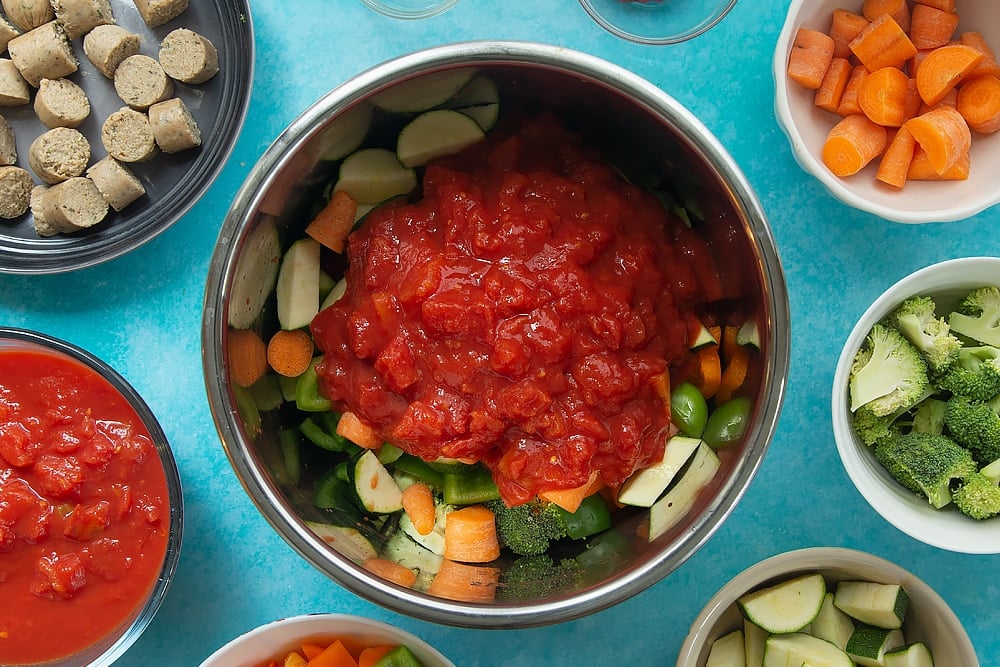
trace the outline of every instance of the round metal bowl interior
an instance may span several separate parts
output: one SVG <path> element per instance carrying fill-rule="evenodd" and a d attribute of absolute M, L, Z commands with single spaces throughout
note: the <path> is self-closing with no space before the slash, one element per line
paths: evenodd
<path fill-rule="evenodd" d="M 758 201 L 741 171 L 711 133 L 687 110 L 654 85 L 625 70 L 597 58 L 557 47 L 517 42 L 470 42 L 442 46 L 408 55 L 366 71 L 324 96 L 290 125 L 266 151 L 238 193 L 222 227 L 207 279 L 202 334 L 204 367 L 208 396 L 220 437 L 238 477 L 266 519 L 305 559 L 344 587 L 387 608 L 425 620 L 466 627 L 501 628 L 537 626 L 576 618 L 604 609 L 637 594 L 673 571 L 703 545 L 731 512 L 756 473 L 774 433 L 787 379 L 790 325 L 786 287 L 771 231 Z M 229 377 L 225 344 L 230 302 L 239 263 L 248 246 L 248 236 L 261 224 L 276 224 L 285 245 L 302 234 L 310 200 L 331 178 L 332 166 L 318 158 L 333 140 L 345 136 L 370 95 L 415 77 L 463 66 L 475 66 L 499 83 L 504 109 L 549 110 L 588 140 L 613 151 L 624 150 L 654 171 L 684 179 L 711 229 L 717 229 L 715 244 L 729 266 L 740 266 L 741 297 L 751 301 L 762 327 L 761 362 L 751 370 L 746 386 L 755 406 L 743 443 L 729 455 L 711 487 L 676 529 L 651 542 L 634 537 L 642 517 L 620 518 L 613 529 L 635 543 L 628 556 L 587 575 L 580 586 L 556 592 L 543 599 L 479 604 L 448 601 L 378 579 L 324 542 L 305 525 L 312 512 L 306 490 L 281 484 L 271 465 L 279 459 L 277 427 L 266 412 L 259 421 L 238 404 Z M 274 319 L 272 299 L 261 317 Z"/>
<path fill-rule="evenodd" d="M 117 629 L 106 636 L 98 638 L 91 646 L 64 659 L 43 663 L 43 667 L 74 667 L 80 665 L 95 667 L 108 667 L 123 655 L 139 638 L 151 622 L 165 598 L 172 582 L 180 559 L 183 528 L 183 500 L 181 483 L 177 466 L 165 434 L 152 411 L 135 389 L 114 369 L 96 356 L 72 344 L 48 335 L 23 329 L 0 327 L 0 351 L 38 351 L 73 360 L 96 372 L 124 398 L 139 417 L 148 432 L 159 457 L 165 477 L 169 503 L 168 532 L 165 555 L 158 576 L 151 586 L 146 598 L 135 610 L 131 618 L 124 619 Z"/>

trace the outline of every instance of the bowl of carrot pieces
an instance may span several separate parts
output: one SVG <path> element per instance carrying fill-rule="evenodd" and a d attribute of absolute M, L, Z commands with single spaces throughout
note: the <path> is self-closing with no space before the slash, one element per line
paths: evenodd
<path fill-rule="evenodd" d="M 295 616 L 275 621 L 249 631 L 233 639 L 202 662 L 200 667 L 389 667 L 401 665 L 408 667 L 454 667 L 454 663 L 421 639 L 404 630 L 383 622 L 358 616 L 334 613 L 322 613 Z"/>
<path fill-rule="evenodd" d="M 984 0 L 794 0 L 777 43 L 773 66 L 776 91 L 775 112 L 801 167 L 818 178 L 834 196 L 849 205 L 893 221 L 905 223 L 947 222 L 970 217 L 1000 202 L 1000 191 L 992 184 L 1000 164 L 1000 67 L 996 54 L 1000 46 L 1000 22 L 995 4 Z"/>

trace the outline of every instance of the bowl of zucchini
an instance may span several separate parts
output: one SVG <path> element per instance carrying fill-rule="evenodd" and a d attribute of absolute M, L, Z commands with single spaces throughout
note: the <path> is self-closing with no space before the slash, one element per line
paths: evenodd
<path fill-rule="evenodd" d="M 714 665 L 827 665 L 831 667 L 871 665 L 886 667 L 931 667 L 935 665 L 979 665 L 975 650 L 962 624 L 943 598 L 919 578 L 894 563 L 865 552 L 837 547 L 813 547 L 782 553 L 760 562 L 737 575 L 717 592 L 696 618 L 682 646 L 676 663 L 678 667 L 710 667 Z"/>
<path fill-rule="evenodd" d="M 694 553 L 726 519 L 752 480 L 773 435 L 784 392 L 789 356 L 789 310 L 783 274 L 768 224 L 750 185 L 721 145 L 697 119 L 657 87 L 603 60 L 561 48 L 515 42 L 469 42 L 409 54 L 362 73 L 315 102 L 276 139 L 239 190 L 223 225 L 208 276 L 202 332 L 206 386 L 218 433 L 234 470 L 264 517 L 303 557 L 346 589 L 393 610 L 436 623 L 485 628 L 529 627 L 578 618 L 627 599 L 662 579 Z"/>

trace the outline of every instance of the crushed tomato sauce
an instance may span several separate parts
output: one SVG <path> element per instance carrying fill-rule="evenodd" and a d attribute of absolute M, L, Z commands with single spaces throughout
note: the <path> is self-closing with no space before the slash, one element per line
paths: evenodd
<path fill-rule="evenodd" d="M 165 473 L 147 428 L 125 398 L 96 372 L 74 360 L 46 351 L 0 350 L 0 608 L 0 664 L 27 664 L 50 661 L 78 653 L 131 621 L 155 584 L 164 560 L 169 530 L 169 505 Z"/>
<path fill-rule="evenodd" d="M 426 460 L 444 457 L 480 460 L 489 467 L 506 503 L 520 505 L 546 490 L 579 487 L 597 470 L 607 485 L 616 487 L 633 472 L 661 459 L 669 424 L 669 407 L 653 388 L 653 379 L 688 360 L 685 317 L 706 299 L 700 277 L 719 274 L 708 245 L 652 195 L 630 184 L 552 115 L 523 118 L 511 132 L 496 128 L 485 142 L 427 166 L 421 201 L 389 203 L 374 210 L 348 240 L 347 294 L 312 320 L 312 333 L 324 356 L 318 367 L 321 391 L 339 407 L 356 413 L 386 440 Z"/>

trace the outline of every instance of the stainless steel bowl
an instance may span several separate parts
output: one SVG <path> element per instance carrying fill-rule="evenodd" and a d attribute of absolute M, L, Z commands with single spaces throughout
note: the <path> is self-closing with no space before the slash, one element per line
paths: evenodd
<path fill-rule="evenodd" d="M 220 437 L 238 477 L 264 516 L 294 549 L 321 571 L 356 594 L 401 613 L 436 622 L 467 627 L 500 628 L 536 626 L 568 620 L 601 610 L 639 593 L 677 568 L 709 539 L 738 502 L 759 467 L 774 432 L 784 392 L 790 345 L 789 307 L 781 266 L 765 215 L 747 180 L 722 146 L 694 116 L 656 86 L 627 71 L 595 57 L 557 47 L 529 43 L 469 42 L 442 46 L 402 57 L 366 71 L 324 96 L 290 125 L 264 154 L 237 195 L 223 225 L 208 275 L 202 333 L 204 370 L 209 399 Z M 369 573 L 315 536 L 303 522 L 310 512 L 301 489 L 282 487 L 269 465 L 278 456 L 276 426 L 265 417 L 257 432 L 248 430 L 231 386 L 224 341 L 237 267 L 252 231 L 263 222 L 276 222 L 286 242 L 302 234 L 309 195 L 330 178 L 329 167 L 318 158 L 323 148 L 350 123 L 351 111 L 372 94 L 421 75 L 472 64 L 489 73 L 500 84 L 504 104 L 554 111 L 570 126 L 594 142 L 613 137 L 615 146 L 648 156 L 650 168 L 684 175 L 693 186 L 693 195 L 712 224 L 730 224 L 735 231 L 727 244 L 733 256 L 726 259 L 744 262 L 749 277 L 746 292 L 758 312 L 763 332 L 762 363 L 750 376 L 755 409 L 739 453 L 728 462 L 714 488 L 676 530 L 648 544 L 638 544 L 631 556 L 572 590 L 561 591 L 542 600 L 480 604 L 453 602 L 396 586 Z M 615 526 L 625 534 L 633 534 L 638 521 L 634 516 L 627 525 Z"/>

